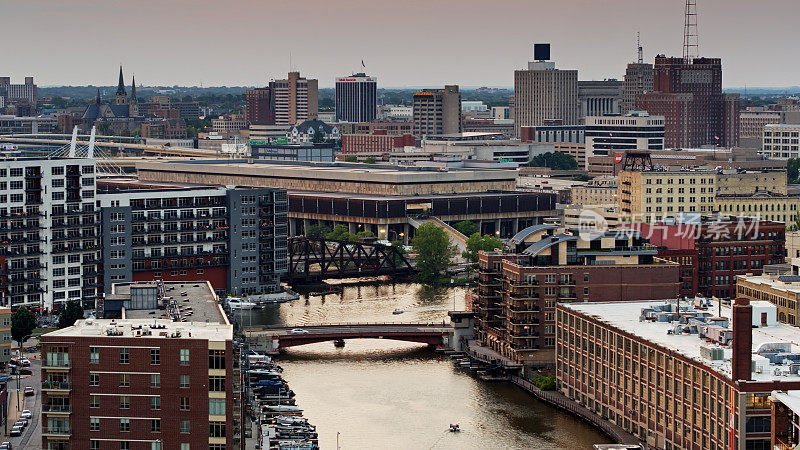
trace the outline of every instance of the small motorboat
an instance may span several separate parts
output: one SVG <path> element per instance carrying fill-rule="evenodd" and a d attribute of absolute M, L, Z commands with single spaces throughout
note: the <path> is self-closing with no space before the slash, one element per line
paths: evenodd
<path fill-rule="evenodd" d="M 400 309 L 394 309 L 392 313 L 395 315 L 403 314 L 404 312 L 404 310 Z"/>
<path fill-rule="evenodd" d="M 460 426 L 457 424 L 450 424 L 449 431 L 452 432 L 460 432 Z"/>
<path fill-rule="evenodd" d="M 232 298 L 227 301 L 228 306 L 233 310 L 250 310 L 256 307 L 257 305 L 256 303 L 245 301 L 241 299 L 234 299 Z"/>

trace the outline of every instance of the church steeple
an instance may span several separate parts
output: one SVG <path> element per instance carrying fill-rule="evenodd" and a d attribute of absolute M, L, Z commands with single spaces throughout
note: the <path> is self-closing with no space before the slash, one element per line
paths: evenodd
<path fill-rule="evenodd" d="M 131 103 L 138 102 L 136 95 L 135 75 L 135 73 L 132 77 L 131 94 Z"/>
<path fill-rule="evenodd" d="M 118 86 L 116 93 L 116 102 L 115 100 L 116 105 L 127 105 L 128 103 L 127 94 L 125 89 L 122 69 L 122 65 L 120 65 L 119 77 Z"/>
<path fill-rule="evenodd" d="M 99 88 L 97 89 L 96 104 L 99 106 L 101 103 L 101 99 L 100 90 Z"/>
<path fill-rule="evenodd" d="M 133 75 L 132 78 L 131 92 L 131 96 L 129 104 L 129 117 L 139 117 L 138 100 L 136 94 L 135 75 Z"/>

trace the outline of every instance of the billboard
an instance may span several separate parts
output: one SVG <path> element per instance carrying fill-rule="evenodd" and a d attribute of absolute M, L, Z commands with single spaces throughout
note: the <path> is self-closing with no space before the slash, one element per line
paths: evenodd
<path fill-rule="evenodd" d="M 534 61 L 543 61 L 550 60 L 550 43 L 534 43 Z"/>

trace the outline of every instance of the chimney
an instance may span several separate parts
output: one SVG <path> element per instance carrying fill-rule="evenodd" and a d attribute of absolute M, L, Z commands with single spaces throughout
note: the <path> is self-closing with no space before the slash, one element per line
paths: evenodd
<path fill-rule="evenodd" d="M 752 362 L 752 307 L 747 298 L 737 298 L 732 307 L 733 337 L 732 348 L 732 375 L 733 381 L 744 380 L 746 381 L 751 379 Z"/>

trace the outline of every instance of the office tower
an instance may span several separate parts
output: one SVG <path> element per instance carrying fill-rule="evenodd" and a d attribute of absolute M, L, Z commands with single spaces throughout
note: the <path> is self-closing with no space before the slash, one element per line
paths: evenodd
<path fill-rule="evenodd" d="M 458 85 L 447 85 L 442 89 L 426 89 L 413 94 L 413 120 L 414 124 L 413 133 L 416 137 L 423 137 L 429 135 L 454 134 L 462 132 L 461 121 L 461 96 Z"/>
<path fill-rule="evenodd" d="M 653 65 L 648 63 L 638 62 L 640 63 L 632 63 L 628 64 L 624 78 L 621 105 L 621 113 L 626 114 L 636 108 L 636 96 L 653 91 Z"/>
<path fill-rule="evenodd" d="M 574 125 L 579 123 L 580 111 L 578 97 L 578 70 L 561 70 L 555 68 L 555 62 L 549 60 L 549 44 L 536 44 L 535 46 L 548 45 L 547 51 L 538 55 L 534 55 L 534 61 L 529 62 L 527 70 L 516 70 L 514 76 L 514 105 L 515 135 L 520 137 L 520 126 L 537 126 L 542 125 L 551 120 L 560 120 L 563 125 Z"/>
<path fill-rule="evenodd" d="M 340 122 L 370 122 L 375 120 L 377 112 L 377 78 L 370 77 L 363 73 L 358 73 L 347 77 L 337 78 L 335 87 L 336 91 L 336 119 Z"/>
<path fill-rule="evenodd" d="M 622 82 L 614 79 L 599 81 L 578 81 L 578 96 L 580 104 L 580 115 L 581 119 L 591 116 L 600 116 L 620 113 L 620 105 L 622 94 Z"/>
<path fill-rule="evenodd" d="M 24 100 L 26 101 L 35 108 L 37 100 L 37 85 L 34 84 L 33 77 L 25 77 L 24 84 L 11 84 L 10 77 L 0 77 L 0 96 L 5 98 L 6 103 L 11 100 Z"/>
<path fill-rule="evenodd" d="M 587 156 L 613 156 L 617 151 L 632 150 L 664 150 L 665 118 L 660 116 L 651 116 L 645 112 L 632 112 L 624 116 L 593 116 L 585 118 L 585 144 Z"/>
<path fill-rule="evenodd" d="M 275 107 L 273 94 L 271 88 L 254 88 L 246 91 L 246 100 L 245 119 L 249 124 L 264 125 L 273 124 L 275 121 Z"/>
<path fill-rule="evenodd" d="M 289 72 L 287 79 L 270 81 L 269 87 L 274 97 L 275 113 L 275 123 L 283 125 L 294 125 L 303 121 L 316 119 L 318 115 L 318 80 L 302 78 L 299 72 Z"/>

